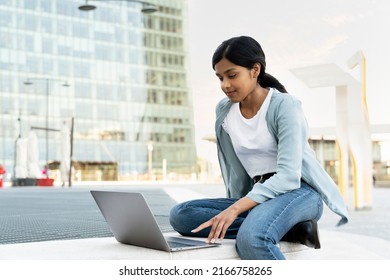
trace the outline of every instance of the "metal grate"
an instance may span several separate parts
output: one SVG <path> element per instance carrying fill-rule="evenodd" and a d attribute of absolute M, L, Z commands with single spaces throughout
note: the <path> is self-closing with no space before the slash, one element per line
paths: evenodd
<path fill-rule="evenodd" d="M 52 189 L 30 188 L 21 188 L 19 189 L 3 189 L 0 193 L 0 244 L 7 244 L 59 240 L 104 237 L 113 236 L 107 224 L 88 190 L 84 189 Z M 130 189 L 133 191 L 139 191 L 144 194 L 160 227 L 163 232 L 167 232 L 172 230 L 168 218 L 169 210 L 175 203 L 163 190 L 155 189 L 150 190 L 138 189 Z"/>

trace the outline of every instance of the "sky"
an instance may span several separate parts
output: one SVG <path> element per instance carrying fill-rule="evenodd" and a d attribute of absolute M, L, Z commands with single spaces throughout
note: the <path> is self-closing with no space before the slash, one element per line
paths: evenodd
<path fill-rule="evenodd" d="M 386 85 L 390 75 L 390 0 L 275 0 L 271 1 L 257 0 L 188 0 L 188 15 L 189 19 L 188 32 L 190 85 L 194 106 L 194 119 L 198 149 L 201 154 L 205 144 L 201 139 L 205 136 L 214 134 L 215 106 L 224 95 L 219 86 L 219 82 L 211 66 L 211 58 L 218 45 L 223 41 L 234 36 L 245 35 L 252 36 L 261 44 L 266 56 L 267 67 L 266 71 L 274 76 L 285 85 L 289 93 L 301 100 L 310 127 L 331 127 L 336 125 L 335 87 L 317 88 L 310 88 L 292 73 L 291 69 L 321 64 L 334 63 L 355 78 L 360 79 L 360 68 L 348 69 L 347 61 L 357 52 L 362 51 L 366 59 L 367 68 L 367 100 L 370 122 L 374 124 L 390 124 L 389 90 Z"/>

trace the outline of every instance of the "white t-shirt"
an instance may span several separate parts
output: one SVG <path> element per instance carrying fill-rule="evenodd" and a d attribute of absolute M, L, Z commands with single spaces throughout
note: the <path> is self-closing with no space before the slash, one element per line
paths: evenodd
<path fill-rule="evenodd" d="M 267 125 L 265 118 L 273 92 L 273 89 L 271 88 L 260 109 L 253 118 L 249 119 L 243 117 L 240 110 L 239 103 L 234 103 L 231 107 L 223 123 L 223 128 L 230 136 L 235 151 L 239 159 L 249 175 L 252 178 L 258 175 L 263 175 L 272 172 L 276 172 L 277 160 L 277 144 L 269 131 Z"/>

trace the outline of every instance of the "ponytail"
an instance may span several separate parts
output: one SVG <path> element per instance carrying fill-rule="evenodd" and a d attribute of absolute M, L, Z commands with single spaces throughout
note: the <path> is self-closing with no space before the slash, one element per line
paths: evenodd
<path fill-rule="evenodd" d="M 276 78 L 269 74 L 264 72 L 265 71 L 261 71 L 259 76 L 258 79 L 258 83 L 259 83 L 261 87 L 266 88 L 268 87 L 275 88 L 279 91 L 283 93 L 287 93 L 287 91 L 286 89 Z"/>

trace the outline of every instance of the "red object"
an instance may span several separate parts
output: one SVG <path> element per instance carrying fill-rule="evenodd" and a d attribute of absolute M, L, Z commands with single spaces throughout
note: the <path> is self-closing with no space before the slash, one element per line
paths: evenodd
<path fill-rule="evenodd" d="M 48 178 L 40 178 L 39 180 L 38 178 L 37 184 L 38 186 L 47 187 L 52 187 L 53 185 L 54 179 Z"/>
<path fill-rule="evenodd" d="M 6 171 L 3 166 L 4 165 L 0 165 L 0 188 L 4 187 L 3 186 L 3 176 L 6 172 Z"/>

